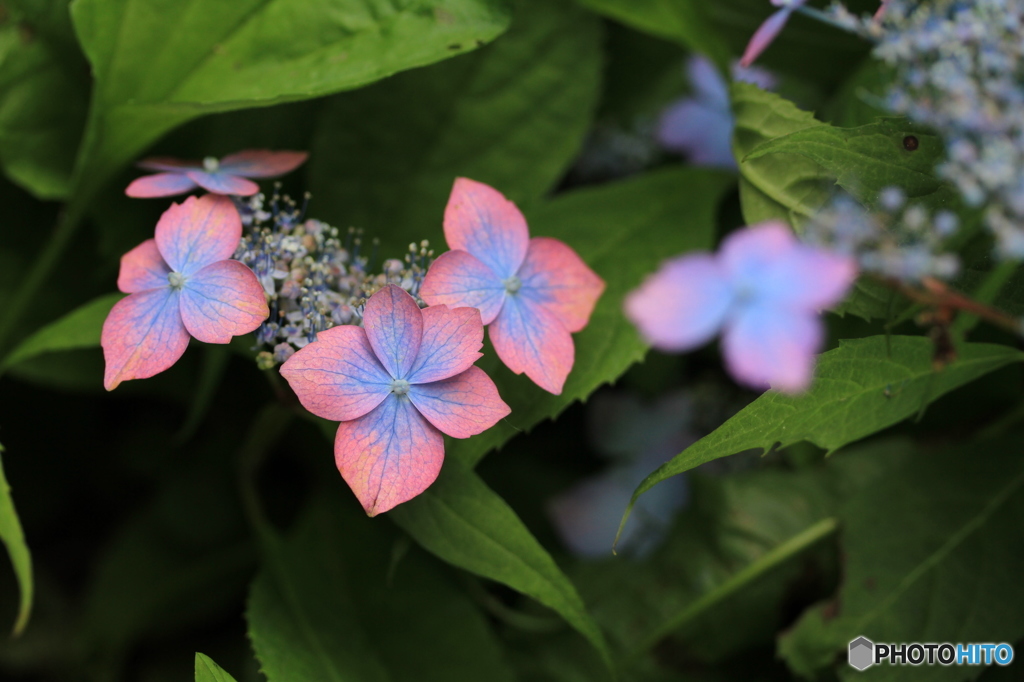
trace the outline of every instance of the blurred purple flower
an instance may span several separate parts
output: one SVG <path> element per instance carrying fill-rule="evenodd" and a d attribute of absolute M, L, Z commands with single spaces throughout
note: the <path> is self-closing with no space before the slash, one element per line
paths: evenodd
<path fill-rule="evenodd" d="M 693 165 L 729 168 L 736 168 L 736 162 L 732 152 L 731 139 L 734 122 L 730 107 L 728 84 L 711 61 L 699 54 L 688 58 L 686 68 L 693 91 L 691 96 L 678 100 L 665 109 L 660 119 L 657 130 L 658 141 L 665 149 L 684 154 Z M 733 80 L 752 83 L 764 89 L 772 89 L 775 84 L 775 76 L 762 69 L 733 66 Z"/>
<path fill-rule="evenodd" d="M 735 231 L 724 240 L 718 254 L 691 253 L 669 260 L 626 298 L 625 313 L 651 345 L 665 351 L 683 351 L 698 347 L 722 331 L 722 348 L 728 370 L 738 382 L 757 388 L 771 388 L 790 393 L 802 392 L 810 385 L 816 355 L 825 337 L 818 312 L 841 301 L 857 276 L 855 259 L 799 242 L 785 222 L 770 221 Z"/>
<path fill-rule="evenodd" d="M 651 472 L 697 439 L 691 428 L 693 421 L 693 400 L 688 392 L 675 392 L 648 406 L 629 394 L 603 393 L 592 398 L 589 407 L 590 439 L 595 449 L 614 463 L 602 472 L 586 479 L 549 500 L 547 510 L 554 526 L 564 543 L 577 555 L 596 558 L 609 555 L 623 514 L 637 485 Z M 628 524 L 619 539 L 618 550 L 642 555 L 656 548 L 674 518 L 688 500 L 688 482 L 685 474 L 667 479 L 639 499 Z"/>

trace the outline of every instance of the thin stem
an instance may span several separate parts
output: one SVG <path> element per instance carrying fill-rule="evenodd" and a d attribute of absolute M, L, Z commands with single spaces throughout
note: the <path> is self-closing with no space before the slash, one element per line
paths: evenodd
<path fill-rule="evenodd" d="M 80 202 L 73 201 L 62 210 L 54 230 L 40 254 L 36 258 L 29 273 L 24 279 L 20 288 L 9 301 L 0 318 L 0 350 L 4 349 L 16 324 L 43 284 L 49 277 L 52 271 L 80 226 L 84 212 Z"/>
<path fill-rule="evenodd" d="M 1004 312 L 952 290 L 939 280 L 932 278 L 924 278 L 921 283 L 923 288 L 918 289 L 895 279 L 881 278 L 883 283 L 899 292 L 912 301 L 934 308 L 951 308 L 961 312 L 976 316 L 1019 335 L 1023 332 L 1020 321 Z"/>
<path fill-rule="evenodd" d="M 239 491 L 247 519 L 259 538 L 264 541 L 271 533 L 272 529 L 260 502 L 256 482 L 256 478 L 259 468 L 286 430 L 293 416 L 292 412 L 275 402 L 264 407 L 257 415 L 239 452 L 238 475 Z"/>
<path fill-rule="evenodd" d="M 978 302 L 984 304 L 991 304 L 1006 285 L 1017 270 L 1019 263 L 1012 261 L 1004 261 L 990 272 L 974 294 L 974 299 Z M 953 322 L 952 329 L 956 334 L 963 335 L 972 329 L 978 322 L 980 317 L 970 314 L 962 314 Z"/>
<path fill-rule="evenodd" d="M 848 26 L 836 20 L 825 12 L 811 7 L 803 6 L 799 6 L 793 9 L 795 12 L 799 13 L 848 33 L 863 37 L 859 32 Z"/>
<path fill-rule="evenodd" d="M 838 520 L 830 517 L 820 521 L 775 547 L 736 573 L 715 589 L 703 595 L 678 614 L 646 636 L 629 655 L 627 660 L 634 660 L 642 656 L 664 638 L 694 620 L 715 605 L 755 580 L 765 572 L 785 562 L 834 532 L 838 529 Z"/>

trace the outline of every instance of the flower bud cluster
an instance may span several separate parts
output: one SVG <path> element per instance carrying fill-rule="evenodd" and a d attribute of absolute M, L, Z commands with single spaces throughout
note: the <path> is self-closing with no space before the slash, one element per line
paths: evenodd
<path fill-rule="evenodd" d="M 886 107 L 935 128 L 945 139 L 948 159 L 937 168 L 940 175 L 956 184 L 969 206 L 987 205 L 986 222 L 996 237 L 999 253 L 1005 258 L 1024 259 L 1024 62 L 1024 0 L 933 0 L 929 2 L 890 0 L 879 20 L 856 17 L 838 3 L 831 9 L 833 20 L 877 43 L 873 55 L 895 68 L 895 82 L 886 97 Z"/>
<path fill-rule="evenodd" d="M 411 245 L 404 259 L 387 259 L 376 268 L 376 241 L 368 257 L 360 230 L 350 228 L 344 232 L 321 221 L 304 217 L 305 205 L 300 209 L 294 201 L 275 192 L 269 201 L 261 194 L 237 201 L 246 231 L 233 257 L 252 269 L 265 291 L 270 307 L 270 317 L 256 330 L 257 348 L 262 348 L 256 359 L 261 368 L 270 368 L 285 361 L 297 350 L 315 340 L 318 332 L 343 324 L 361 325 L 363 309 L 367 298 L 388 284 L 395 284 L 411 294 L 422 308 L 426 305 L 418 295 L 421 283 L 433 256 L 427 241 Z"/>
<path fill-rule="evenodd" d="M 892 186 L 880 194 L 877 211 L 868 211 L 848 195 L 838 195 L 804 227 L 803 241 L 856 258 L 861 270 L 906 282 L 917 282 L 926 277 L 950 279 L 958 273 L 960 265 L 957 255 L 943 252 L 945 240 L 955 233 L 959 225 L 956 215 L 948 211 L 931 212 L 921 204 L 908 203 L 902 191 Z"/>

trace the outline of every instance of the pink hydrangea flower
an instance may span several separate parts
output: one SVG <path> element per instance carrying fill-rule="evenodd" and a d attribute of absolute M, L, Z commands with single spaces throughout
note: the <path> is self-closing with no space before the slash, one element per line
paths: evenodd
<path fill-rule="evenodd" d="M 259 192 L 259 185 L 246 178 L 268 178 L 288 173 L 304 163 L 308 156 L 306 152 L 256 150 L 248 150 L 227 156 L 220 160 L 210 156 L 202 161 L 187 161 L 162 157 L 145 159 L 137 165 L 143 168 L 161 172 L 134 180 L 125 190 L 128 197 L 145 198 L 172 196 L 184 193 L 200 187 L 213 194 L 249 196 Z"/>
<path fill-rule="evenodd" d="M 722 331 L 722 348 L 728 370 L 739 382 L 758 388 L 771 387 L 791 394 L 808 388 L 813 374 L 814 359 L 823 342 L 824 330 L 818 312 L 842 300 L 856 277 L 857 269 L 854 259 L 800 243 L 783 221 L 770 221 L 736 231 L 725 239 L 718 254 L 692 253 L 668 261 L 626 298 L 625 309 L 628 317 L 652 346 L 665 351 L 683 351 L 698 347 Z"/>
<path fill-rule="evenodd" d="M 740 64 L 745 67 L 750 66 L 775 39 L 788 21 L 790 16 L 796 9 L 805 4 L 807 0 L 770 0 L 773 5 L 780 8 L 763 22 L 755 32 L 748 44 L 740 60 Z"/>
<path fill-rule="evenodd" d="M 231 258 L 241 239 L 242 227 L 238 213 L 230 199 L 213 195 L 190 197 L 181 204 L 173 204 L 161 217 L 156 227 L 155 238 L 145 241 L 122 257 L 118 285 L 121 291 L 130 294 L 115 305 L 104 322 L 101 339 L 106 364 L 104 382 L 106 390 L 113 390 L 121 381 L 150 377 L 169 368 L 183 355 L 191 336 L 206 343 L 228 343 L 232 337 L 254 331 L 270 314 L 262 286 L 249 268 Z"/>
<path fill-rule="evenodd" d="M 478 309 L 465 307 L 434 306 L 421 310 L 409 294 L 396 285 L 388 285 L 370 297 L 364 308 L 363 327 L 340 325 L 319 333 L 317 340 L 298 351 L 283 364 L 280 370 L 306 409 L 323 418 L 340 422 L 335 441 L 336 467 L 371 517 L 419 495 L 436 479 L 441 467 L 444 453 L 442 433 L 464 439 L 484 431 L 509 414 L 511 409 L 502 401 L 492 380 L 473 363 L 482 355 L 483 327 Z"/>
<path fill-rule="evenodd" d="M 547 237 L 530 238 L 525 218 L 513 203 L 490 186 L 464 178 L 456 179 L 444 215 L 444 232 L 450 250 L 434 261 L 426 275 L 419 294 L 428 303 L 479 308 L 484 325 L 490 325 L 490 338 L 500 359 L 516 374 L 524 373 L 538 385 L 553 394 L 560 394 L 574 362 L 574 346 L 571 333 L 584 329 L 605 284 L 567 244 Z"/>

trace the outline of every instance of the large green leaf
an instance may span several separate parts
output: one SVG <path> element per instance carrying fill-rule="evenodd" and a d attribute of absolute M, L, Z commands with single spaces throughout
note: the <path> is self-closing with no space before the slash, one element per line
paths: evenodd
<path fill-rule="evenodd" d="M 817 125 L 767 140 L 753 148 L 744 158 L 747 163 L 777 154 L 796 155 L 811 160 L 827 171 L 837 184 L 864 203 L 875 204 L 880 190 L 897 185 L 911 200 L 934 195 L 945 186 L 935 175 L 935 168 L 945 154 L 942 138 L 901 118 L 883 118 L 877 122 L 852 128 L 840 128 L 827 125 Z M 906 148 L 903 140 L 913 137 L 918 145 L 911 151 Z"/>
<path fill-rule="evenodd" d="M 455 177 L 463 176 L 491 184 L 521 205 L 538 200 L 556 184 L 573 160 L 589 128 L 598 99 L 601 71 L 601 26 L 597 18 L 562 0 L 521 2 L 512 30 L 483 50 L 429 68 L 400 75 L 359 92 L 336 96 L 322 113 L 314 141 L 310 175 L 316 215 L 335 224 L 360 226 L 383 241 L 386 253 L 401 255 L 409 242 L 431 239 L 436 250 L 443 250 L 442 214 Z"/>
<path fill-rule="evenodd" d="M 250 639 L 268 682 L 404 682 L 449 682 L 453 680 L 512 681 L 486 620 L 436 562 L 376 521 L 370 520 L 354 509 L 343 510 L 336 504 L 338 489 L 327 496 L 316 498 L 291 537 L 283 541 L 271 535 L 265 536 L 266 566 L 252 586 L 247 613 Z"/>
<path fill-rule="evenodd" d="M 0 364 L 0 373 L 7 368 L 34 357 L 45 353 L 95 347 L 100 344 L 102 325 L 114 304 L 122 298 L 124 294 L 116 293 L 102 296 L 87 303 L 34 333 L 15 348 Z"/>
<path fill-rule="evenodd" d="M 1019 436 L 996 442 L 976 442 L 938 452 L 922 451 L 897 462 L 850 500 L 840 512 L 843 525 L 844 581 L 835 601 L 810 610 L 780 642 L 780 652 L 794 670 L 808 676 L 833 663 L 850 641 L 861 635 L 875 642 L 1017 642 L 1024 634 L 1024 584 L 1019 579 L 1020 549 L 1024 542 L 1024 453 Z M 953 666 L 875 666 L 860 674 L 841 662 L 839 675 L 849 679 L 954 681 L 973 677 L 982 670 Z"/>
<path fill-rule="evenodd" d="M 20 600 L 17 617 L 13 630 L 15 635 L 21 634 L 27 624 L 32 609 L 34 589 L 31 555 L 27 546 L 19 518 L 14 506 L 10 488 L 0 461 L 0 540 L 4 543 L 11 561 L 20 591 Z M 0 456 L 5 451 L 0 444 Z"/>
<path fill-rule="evenodd" d="M 790 101 L 776 94 L 765 91 L 750 83 L 734 82 L 731 87 L 732 108 L 735 120 L 733 149 L 739 164 L 741 177 L 740 198 L 745 222 L 752 224 L 772 219 L 783 219 L 796 227 L 812 215 L 826 202 L 832 178 L 820 165 L 811 160 L 792 154 L 776 155 L 753 159 L 747 155 L 764 142 L 805 129 L 815 129 L 827 125 L 814 118 L 812 113 L 800 110 Z"/>
<path fill-rule="evenodd" d="M 84 60 L 74 44 L 67 13 L 67 2 L 61 0 L 52 2 L 18 2 L 15 7 L 15 21 L 8 21 L 0 27 L 0 163 L 8 177 L 43 200 L 65 198 L 70 191 L 75 156 L 86 118 L 89 85 Z"/>
<path fill-rule="evenodd" d="M 1024 353 L 1010 347 L 991 344 L 965 344 L 960 347 L 958 360 L 938 371 L 932 366 L 932 342 L 924 337 L 876 336 L 840 342 L 840 347 L 820 355 L 813 385 L 805 394 L 793 397 L 769 390 L 713 432 L 695 443 L 647 477 L 634 492 L 633 501 L 660 481 L 709 461 L 750 449 L 768 450 L 777 445 L 782 447 L 805 440 L 831 452 L 901 421 L 951 390 L 1009 364 L 1024 360 Z"/>
<path fill-rule="evenodd" d="M 527 212 L 531 234 L 555 237 L 566 242 L 605 280 L 606 288 L 586 329 L 575 335 L 575 365 L 560 396 L 552 395 L 538 388 L 528 378 L 511 374 L 490 351 L 478 364 L 494 378 L 504 401 L 513 409 L 511 415 L 493 428 L 473 438 L 449 443 L 447 454 L 472 464 L 519 432 L 527 431 L 546 418 L 554 418 L 573 402 L 585 399 L 600 386 L 616 380 L 626 369 L 643 358 L 648 348 L 622 313 L 623 298 L 667 258 L 686 251 L 711 248 L 714 242 L 716 210 L 722 196 L 735 180 L 728 174 L 698 169 L 674 169 L 654 172 L 621 182 L 571 192 Z"/>
<path fill-rule="evenodd" d="M 688 48 L 707 54 L 722 67 L 727 67 L 729 60 L 729 49 L 710 20 L 708 10 L 700 0 L 578 0 L 582 5 L 639 30 L 678 42 Z"/>
<path fill-rule="evenodd" d="M 74 0 L 71 12 L 78 37 L 91 63 L 96 84 L 84 146 L 77 163 L 77 192 L 88 195 L 122 165 L 170 129 L 203 114 L 316 97 L 364 85 L 402 70 L 428 64 L 488 42 L 505 29 L 509 19 L 506 11 L 494 0 L 228 0 Z"/>
<path fill-rule="evenodd" d="M 197 652 L 195 656 L 195 682 L 236 682 L 235 678 L 222 669 L 219 665 L 207 656 Z"/>
<path fill-rule="evenodd" d="M 436 482 L 421 495 L 391 511 L 390 516 L 421 545 L 447 562 L 481 576 L 503 583 L 555 610 L 598 649 L 608 666 L 612 666 L 610 654 L 602 634 L 588 613 L 576 590 L 551 557 L 528 530 L 513 510 L 474 473 L 458 462 L 449 461 Z"/>

